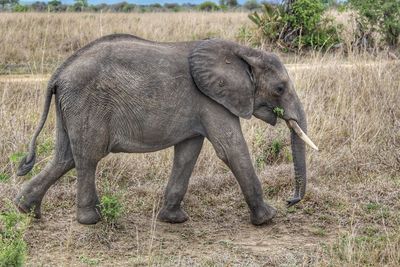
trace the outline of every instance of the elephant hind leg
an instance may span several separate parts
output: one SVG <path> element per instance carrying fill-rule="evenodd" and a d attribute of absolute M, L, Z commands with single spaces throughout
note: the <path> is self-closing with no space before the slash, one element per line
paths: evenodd
<path fill-rule="evenodd" d="M 75 137 L 71 139 L 71 145 L 76 165 L 77 177 L 77 192 L 76 199 L 77 215 L 76 217 L 78 222 L 82 224 L 94 224 L 101 220 L 101 216 L 99 208 L 99 198 L 97 193 L 95 179 L 96 169 L 99 161 L 108 154 L 107 151 L 107 142 L 105 134 L 96 134 L 96 128 L 91 128 L 86 132 L 79 134 L 79 129 L 75 129 L 75 132 L 70 135 Z M 92 137 L 96 135 L 96 139 Z"/>
<path fill-rule="evenodd" d="M 164 196 L 164 204 L 158 215 L 158 219 L 161 221 L 173 223 L 181 223 L 185 221 L 190 217 L 181 209 L 181 202 L 183 199 L 188 187 L 189 179 L 201 150 L 204 139 L 204 136 L 198 136 L 184 141 L 174 146 L 174 159 L 172 171 Z"/>
<path fill-rule="evenodd" d="M 58 179 L 75 166 L 74 160 L 73 158 L 69 139 L 67 134 L 60 124 L 58 118 L 55 151 L 52 160 L 44 168 L 41 172 L 28 181 L 23 184 L 22 188 L 15 199 L 15 203 L 21 212 L 28 213 L 33 212 L 33 215 L 37 218 L 41 218 L 41 203 L 44 196 L 47 191 Z"/>

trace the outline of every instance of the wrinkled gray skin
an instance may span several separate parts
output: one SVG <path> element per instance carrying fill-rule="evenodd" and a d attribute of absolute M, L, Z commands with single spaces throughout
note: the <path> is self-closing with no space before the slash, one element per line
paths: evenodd
<path fill-rule="evenodd" d="M 222 40 L 207 40 L 177 43 L 157 43 L 129 35 L 110 35 L 99 39 L 82 48 L 63 63 L 54 74 L 49 83 L 43 115 L 30 145 L 29 155 L 19 165 L 18 175 L 25 175 L 34 166 L 36 139 L 46 119 L 53 93 L 55 97 L 57 120 L 56 146 L 53 159 L 40 173 L 24 184 L 15 201 L 21 212 L 33 211 L 36 217 L 40 217 L 40 206 L 46 191 L 65 173 L 75 167 L 77 171 L 77 220 L 84 224 L 95 224 L 101 217 L 98 208 L 99 201 L 95 185 L 95 173 L 98 162 L 108 154 L 121 152 L 136 153 L 157 151 L 173 146 L 175 154 L 171 176 L 165 191 L 164 204 L 157 218 L 164 222 L 178 223 L 186 221 L 189 216 L 181 209 L 181 202 L 187 190 L 189 179 L 205 138 L 211 142 L 219 158 L 227 164 L 236 177 L 250 210 L 252 224 L 258 225 L 269 222 L 276 215 L 276 210 L 264 202 L 261 184 L 254 170 L 246 143 L 242 133 L 239 117 L 249 119 L 252 115 L 272 125 L 276 125 L 277 117 L 272 111 L 274 107 L 282 107 L 285 111 L 283 119 L 296 121 L 306 133 L 306 119 L 303 109 L 284 66 L 275 55 Z M 304 142 L 291 130 L 291 140 L 293 153 L 296 185 L 295 196 L 288 204 L 296 204 L 303 196 L 305 191 L 306 171 Z"/>

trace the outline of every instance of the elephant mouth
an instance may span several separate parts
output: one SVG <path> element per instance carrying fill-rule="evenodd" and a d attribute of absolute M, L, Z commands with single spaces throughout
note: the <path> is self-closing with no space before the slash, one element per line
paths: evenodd
<path fill-rule="evenodd" d="M 257 108 L 256 108 L 253 114 L 255 117 L 260 119 L 273 126 L 275 126 L 277 122 L 278 117 L 277 115 L 273 113 L 272 108 L 267 105 L 261 105 Z"/>
<path fill-rule="evenodd" d="M 273 126 L 275 126 L 277 122 L 278 118 L 279 117 L 274 114 L 268 118 L 267 123 L 268 123 Z"/>
<path fill-rule="evenodd" d="M 286 120 L 286 122 L 289 128 L 293 130 L 299 137 L 301 139 L 309 146 L 315 150 L 317 151 L 319 150 L 318 148 L 304 132 L 300 127 L 297 122 L 296 120 L 290 119 L 288 120 Z"/>

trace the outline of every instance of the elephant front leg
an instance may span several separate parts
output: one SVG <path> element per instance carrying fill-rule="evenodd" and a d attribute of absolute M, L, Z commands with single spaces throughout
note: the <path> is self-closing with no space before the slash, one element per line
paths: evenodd
<path fill-rule="evenodd" d="M 186 221 L 189 217 L 181 208 L 181 203 L 187 190 L 190 177 L 202 147 L 204 137 L 200 136 L 198 137 L 192 138 L 175 145 L 174 150 L 174 159 L 172 171 L 164 196 L 164 204 L 158 215 L 158 219 L 161 221 L 173 223 L 181 223 Z"/>
<path fill-rule="evenodd" d="M 276 214 L 276 210 L 263 201 L 263 193 L 261 184 L 254 170 L 248 150 L 247 146 L 243 138 L 238 144 L 238 142 L 230 143 L 231 140 L 226 140 L 225 145 L 221 143 L 213 144 L 219 158 L 223 160 L 231 170 L 235 176 L 238 182 L 247 204 L 250 210 L 250 217 L 252 224 L 259 225 L 270 222 Z"/>
<path fill-rule="evenodd" d="M 237 179 L 246 202 L 250 210 L 250 217 L 252 224 L 259 225 L 270 222 L 276 214 L 276 210 L 264 202 L 263 197 L 263 193 L 261 184 L 254 170 L 246 142 L 241 131 L 239 120 L 237 118 L 234 120 L 228 120 L 226 119 L 216 124 L 213 120 L 207 126 L 208 139 L 210 140 L 218 156 L 231 170 Z"/>

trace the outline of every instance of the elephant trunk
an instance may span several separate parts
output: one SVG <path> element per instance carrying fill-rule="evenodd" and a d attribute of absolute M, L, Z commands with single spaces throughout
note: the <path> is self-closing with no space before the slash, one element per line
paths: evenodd
<path fill-rule="evenodd" d="M 307 126 L 306 117 L 303 108 L 300 106 L 298 109 L 298 120 L 288 120 L 287 122 L 288 126 L 291 130 L 291 145 L 293 158 L 295 179 L 295 188 L 294 197 L 288 201 L 288 207 L 289 207 L 299 202 L 305 195 L 307 179 L 306 164 L 305 144 L 311 145 L 310 146 L 315 149 L 318 150 L 314 143 L 310 140 L 306 134 L 307 130 Z"/>

